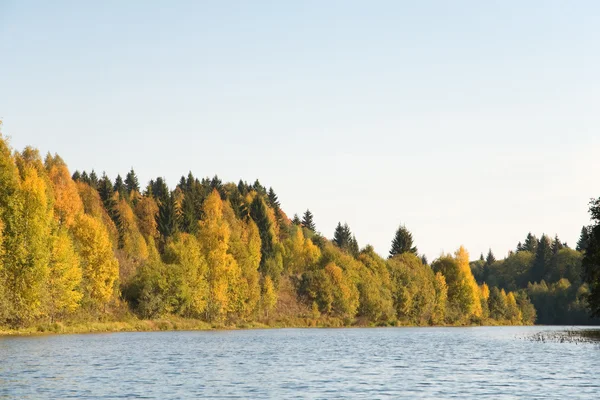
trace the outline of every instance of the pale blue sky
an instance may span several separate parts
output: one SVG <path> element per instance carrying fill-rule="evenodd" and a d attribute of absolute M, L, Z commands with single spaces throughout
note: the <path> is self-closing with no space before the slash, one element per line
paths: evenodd
<path fill-rule="evenodd" d="M 171 187 L 190 170 L 197 176 L 219 176 L 226 181 L 259 180 L 275 188 L 288 215 L 312 209 L 319 230 L 330 238 L 338 221 L 349 223 L 361 245 L 371 243 L 384 255 L 399 223 L 404 223 L 412 231 L 419 250 L 432 259 L 463 244 L 475 258 L 490 247 L 501 257 L 529 232 L 556 234 L 574 246 L 582 225 L 588 223 L 587 202 L 600 193 L 600 1 L 213 1 L 101 1 L 0 1 L 0 116 L 4 121 L 3 131 L 17 150 L 29 145 L 60 154 L 72 169 L 105 171 L 112 178 L 133 166 L 143 182 L 164 175 Z"/>

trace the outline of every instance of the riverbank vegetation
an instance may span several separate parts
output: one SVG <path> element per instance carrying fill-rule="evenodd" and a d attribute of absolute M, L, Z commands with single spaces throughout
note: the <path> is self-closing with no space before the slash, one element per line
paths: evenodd
<path fill-rule="evenodd" d="M 369 244 L 361 248 L 348 225 L 340 223 L 330 240 L 320 233 L 309 210 L 290 219 L 283 210 L 274 190 L 256 182 L 223 183 L 218 177 L 199 179 L 189 172 L 172 190 L 160 176 L 142 187 L 133 169 L 112 179 L 93 170 L 71 173 L 59 155 L 41 156 L 33 147 L 13 152 L 6 139 L 0 136 L 0 325 L 10 330 L 75 332 L 110 326 L 117 330 L 179 329 L 183 328 L 295 326 L 533 324 L 538 316 L 545 322 L 548 295 L 564 306 L 567 316 L 585 305 L 586 286 L 577 279 L 582 254 L 559 243 L 559 249 L 542 237 L 536 249 L 522 248 L 502 261 L 481 260 L 471 264 L 466 248 L 442 256 L 430 263 L 420 255 L 407 228 L 401 225 L 392 241 L 389 257 L 380 257 Z M 538 248 L 544 248 L 544 266 L 538 264 Z"/>

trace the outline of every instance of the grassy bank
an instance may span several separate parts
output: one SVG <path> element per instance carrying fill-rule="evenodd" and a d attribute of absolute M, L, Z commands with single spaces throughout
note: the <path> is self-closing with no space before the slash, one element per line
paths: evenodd
<path fill-rule="evenodd" d="M 33 326 L 16 328 L 0 327 L 0 336 L 21 336 L 47 334 L 71 334 L 94 333 L 129 332 L 174 331 L 219 330 L 259 329 L 298 328 L 333 328 L 356 327 L 411 327 L 420 326 L 398 321 L 392 321 L 385 323 L 374 324 L 359 320 L 352 320 L 336 318 L 303 318 L 299 317 L 293 318 L 268 319 L 260 321 L 231 323 L 209 323 L 205 321 L 196 319 L 189 319 L 173 316 L 153 320 L 142 320 L 134 318 L 120 321 L 67 321 L 51 323 L 43 323 Z M 502 324 L 494 320 L 473 324 L 458 324 L 452 325 L 448 324 L 442 326 L 507 326 L 511 323 Z"/>

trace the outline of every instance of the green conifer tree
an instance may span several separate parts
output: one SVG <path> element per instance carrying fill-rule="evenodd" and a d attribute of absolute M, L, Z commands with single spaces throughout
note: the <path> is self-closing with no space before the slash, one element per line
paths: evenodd
<path fill-rule="evenodd" d="M 417 254 L 417 247 L 413 245 L 413 240 L 412 235 L 404 225 L 401 225 L 397 230 L 394 238 L 392 244 L 389 255 L 390 258 L 408 252 L 413 254 Z"/>

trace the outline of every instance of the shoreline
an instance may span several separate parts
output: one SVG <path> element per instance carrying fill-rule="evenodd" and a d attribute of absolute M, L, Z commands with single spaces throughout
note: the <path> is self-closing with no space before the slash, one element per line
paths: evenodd
<path fill-rule="evenodd" d="M 200 320 L 177 318 L 171 319 L 115 321 L 79 323 L 65 323 L 41 324 L 24 328 L 14 328 L 0 327 L 0 337 L 17 337 L 55 335 L 136 332 L 196 331 L 215 331 L 294 328 L 294 329 L 361 328 L 414 328 L 418 327 L 427 328 L 445 328 L 454 327 L 458 328 L 475 327 L 489 327 L 496 326 L 500 327 L 517 326 L 545 326 L 542 325 L 496 324 L 485 323 L 479 324 L 414 325 L 408 324 L 345 324 L 335 319 L 295 321 L 275 321 L 261 322 L 257 321 L 230 325 L 224 324 L 213 324 Z"/>

